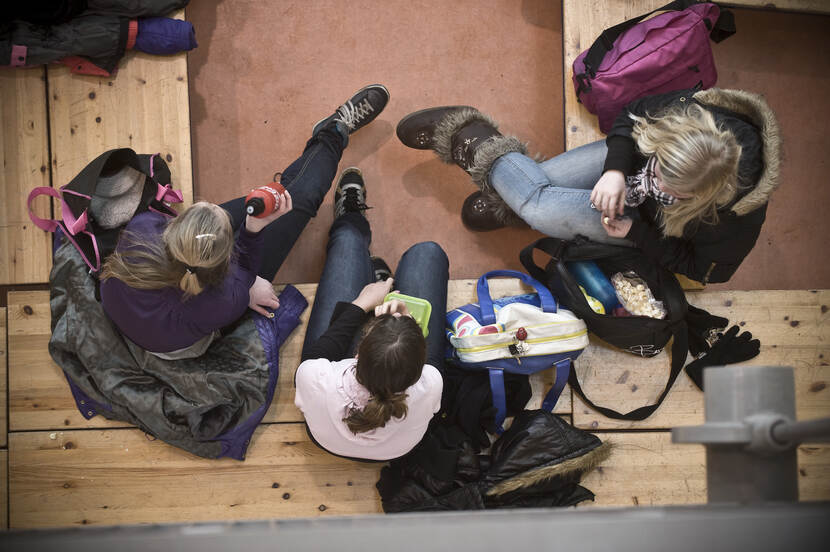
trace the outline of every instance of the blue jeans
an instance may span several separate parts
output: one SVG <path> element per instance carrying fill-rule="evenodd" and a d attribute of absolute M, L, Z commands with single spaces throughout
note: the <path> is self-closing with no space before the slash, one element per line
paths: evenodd
<path fill-rule="evenodd" d="M 264 254 L 258 275 L 269 281 L 273 281 L 277 272 L 307 224 L 316 214 L 334 180 L 342 153 L 348 142 L 348 132 L 341 131 L 335 124 L 331 124 L 321 130 L 308 141 L 302 155 L 283 171 L 281 182 L 291 194 L 293 205 L 292 210 L 264 228 L 261 232 L 264 237 Z M 239 230 L 245 219 L 244 197 L 232 200 L 221 205 L 231 215 L 233 230 Z"/>
<path fill-rule="evenodd" d="M 494 162 L 490 171 L 489 182 L 511 209 L 533 228 L 549 236 L 564 239 L 571 239 L 578 233 L 598 242 L 617 245 L 634 246 L 629 240 L 609 237 L 602 226 L 601 213 L 590 206 L 590 193 L 601 175 L 607 151 L 605 141 L 598 141 L 566 152 L 541 163 L 517 152 L 505 154 Z"/>
<path fill-rule="evenodd" d="M 371 232 L 368 221 L 359 213 L 347 213 L 334 221 L 330 230 L 326 262 L 318 287 L 307 328 L 304 347 L 317 341 L 327 329 L 336 304 L 341 301 L 349 302 L 355 299 L 364 286 L 375 281 L 369 251 Z M 422 242 L 410 247 L 401 258 L 394 275 L 394 288 L 404 294 L 428 300 L 433 308 L 428 324 L 427 351 L 427 363 L 442 371 L 445 352 L 445 320 L 449 262 L 445 253 L 439 245 L 433 242 Z"/>

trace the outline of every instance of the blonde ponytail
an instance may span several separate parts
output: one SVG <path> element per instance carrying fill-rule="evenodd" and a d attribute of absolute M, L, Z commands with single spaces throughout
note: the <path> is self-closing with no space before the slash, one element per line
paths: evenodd
<path fill-rule="evenodd" d="M 697 222 L 717 225 L 719 208 L 729 203 L 736 196 L 738 183 L 738 166 L 742 148 L 729 130 L 719 128 L 711 113 L 698 104 L 691 103 L 673 108 L 657 118 L 629 115 L 635 122 L 632 135 L 640 152 L 646 156 L 655 156 L 660 167 L 664 185 L 678 192 L 691 195 L 689 199 L 680 199 L 673 204 L 662 209 L 661 222 L 663 234 L 667 236 L 681 237 L 687 224 Z"/>
<path fill-rule="evenodd" d="M 187 296 L 192 295 L 197 295 L 203 291 L 203 288 L 199 281 L 198 276 L 190 269 L 186 268 L 184 273 L 179 282 L 179 287 Z"/>
<path fill-rule="evenodd" d="M 116 278 L 135 289 L 160 289 L 168 287 L 175 287 L 183 291 L 185 298 L 200 294 L 206 287 L 219 285 L 227 275 L 233 250 L 233 232 L 229 216 L 221 207 L 207 202 L 198 202 L 167 223 L 160 240 L 151 241 L 134 233 L 124 231 L 119 240 L 119 248 L 106 259 L 100 279 Z"/>

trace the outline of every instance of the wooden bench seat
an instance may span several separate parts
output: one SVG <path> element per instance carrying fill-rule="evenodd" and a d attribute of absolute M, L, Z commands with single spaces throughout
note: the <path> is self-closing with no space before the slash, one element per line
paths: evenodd
<path fill-rule="evenodd" d="M 292 374 L 298 363 L 305 325 L 300 326 L 281 350 L 282 373 L 273 406 L 256 432 L 245 462 L 204 460 L 157 440 L 152 442 L 142 431 L 97 417 L 86 422 L 77 412 L 64 377 L 48 356 L 49 322 L 48 292 L 11 292 L 8 297 L 9 365 L 9 513 L 12 527 L 159 522 L 354 514 L 381 512 L 375 487 L 379 466 L 339 460 L 314 447 L 308 440 L 293 401 Z M 573 403 L 573 422 L 618 445 L 614 454 L 600 469 L 586 478 L 585 485 L 597 494 L 596 506 L 705 503 L 704 447 L 671 444 L 669 431 L 641 432 L 629 430 L 697 424 L 703 422 L 703 395 L 683 376 L 656 415 L 638 425 L 611 421 L 588 410 L 577 397 Z M 796 367 L 798 417 L 807 418 L 830 415 L 830 396 L 825 352 L 828 291 L 761 292 L 689 292 L 689 301 L 740 324 L 760 337 L 765 346 L 755 364 L 790 364 Z M 667 353 L 646 361 L 594 342 L 578 363 L 585 390 L 597 401 L 632 409 L 653 399 L 668 373 Z M 830 499 L 830 446 L 805 445 L 799 448 L 800 488 L 802 500 Z M 473 300 L 475 280 L 455 280 L 449 286 L 450 308 Z M 491 283 L 494 295 L 516 294 L 527 290 L 514 280 L 498 280 Z M 537 405 L 549 381 L 536 380 L 531 408 Z M 571 413 L 571 395 L 567 389 L 556 409 L 561 414 Z M 317 285 L 303 284 L 296 287 L 312 302 Z"/>
<path fill-rule="evenodd" d="M 161 153 L 170 167 L 174 185 L 183 192 L 186 204 L 191 204 L 193 196 L 187 67 L 186 53 L 159 57 L 131 50 L 120 62 L 118 72 L 109 78 L 71 74 L 68 67 L 56 64 L 43 68 L 21 69 L 0 68 L 0 120 L 4 129 L 16 129 L 17 133 L 4 131 L 0 148 L 3 154 L 4 167 L 0 177 L 0 285 L 47 283 L 51 266 L 51 235 L 30 223 L 25 199 L 34 187 L 47 186 L 64 186 L 88 163 L 106 150 L 128 146 L 140 153 Z M 60 206 L 41 196 L 35 203 L 35 213 L 42 218 L 60 217 Z M 181 10 L 175 16 L 182 19 L 185 11 Z"/>
<path fill-rule="evenodd" d="M 10 430 L 17 431 L 80 428 L 125 427 L 126 423 L 107 420 L 100 415 L 86 421 L 78 412 L 62 372 L 52 360 L 47 350 L 50 333 L 49 295 L 47 291 L 9 292 L 9 380 Z M 296 422 L 304 420 L 294 405 L 293 374 L 298 365 L 310 307 L 303 313 L 302 322 L 279 352 L 281 372 L 275 398 L 263 421 L 267 423 L 276 422 Z M 449 290 L 449 309 L 474 300 L 474 280 L 459 280 L 451 282 Z M 553 372 L 547 371 L 533 377 L 534 398 L 531 407 L 538 406 L 544 393 L 552 383 Z M 490 283 L 493 295 L 503 295 L 523 293 L 528 290 L 515 280 L 498 280 Z M 556 413 L 571 414 L 570 390 L 566 388 L 557 405 Z M 311 304 L 316 290 L 316 284 L 299 284 L 298 288 Z"/>

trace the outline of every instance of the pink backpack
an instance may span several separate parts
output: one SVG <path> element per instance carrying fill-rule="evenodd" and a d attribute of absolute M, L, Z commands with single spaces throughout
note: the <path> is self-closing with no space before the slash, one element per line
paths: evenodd
<path fill-rule="evenodd" d="M 717 82 L 717 75 L 709 39 L 719 42 L 735 33 L 734 18 L 731 12 L 709 2 L 700 3 L 696 0 L 676 0 L 663 7 L 605 30 L 589 49 L 579 55 L 573 65 L 573 80 L 578 100 L 591 112 L 598 116 L 600 131 L 607 133 L 623 107 L 635 99 L 654 94 L 689 88 L 710 88 Z M 654 13 L 669 10 L 646 21 L 640 22 Z"/>

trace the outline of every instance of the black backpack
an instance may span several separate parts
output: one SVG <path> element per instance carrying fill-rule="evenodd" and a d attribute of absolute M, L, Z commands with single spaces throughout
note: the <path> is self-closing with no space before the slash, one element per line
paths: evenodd
<path fill-rule="evenodd" d="M 176 212 L 168 204 L 182 202 L 182 193 L 172 189 L 171 174 L 166 163 L 159 154 L 137 154 L 130 148 L 108 150 L 96 158 L 68 183 L 57 190 L 50 187 L 37 187 L 30 192 L 27 203 L 30 219 L 41 229 L 53 232 L 60 231 L 80 252 L 91 273 L 96 274 L 101 268 L 103 260 L 115 249 L 121 229 L 137 214 L 149 210 L 153 210 L 167 216 L 176 216 Z M 48 195 L 60 200 L 60 218 L 53 220 L 40 219 L 32 211 L 32 200 L 41 195 Z"/>
<path fill-rule="evenodd" d="M 651 415 L 662 403 L 684 366 L 688 351 L 688 331 L 686 321 L 689 306 L 682 288 L 673 273 L 649 260 L 639 249 L 596 243 L 579 236 L 570 241 L 553 238 L 542 238 L 524 248 L 520 254 L 520 260 L 528 272 L 535 278 L 546 284 L 565 306 L 585 322 L 590 332 L 610 345 L 639 356 L 650 357 L 659 354 L 672 338 L 671 367 L 666 385 L 656 402 L 624 414 L 609 408 L 596 405 L 584 395 L 574 369 L 570 371 L 569 385 L 590 406 L 609 418 L 639 421 Z M 663 320 L 642 316 L 620 317 L 598 314 L 592 309 L 565 263 L 571 261 L 588 261 L 594 261 L 607 274 L 633 270 L 646 282 L 657 300 L 661 300 L 668 313 Z M 538 250 L 552 257 L 543 270 L 533 259 L 533 250 Z"/>

